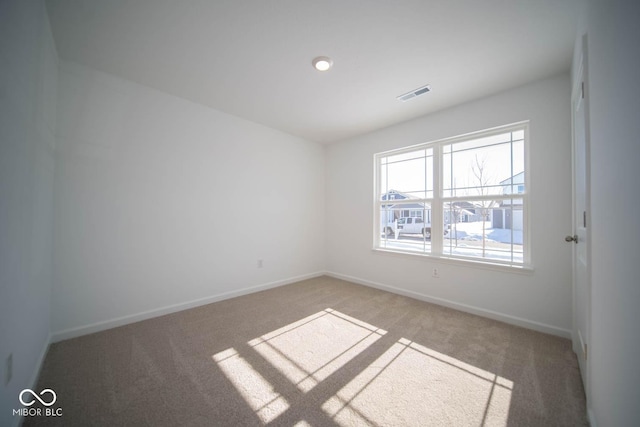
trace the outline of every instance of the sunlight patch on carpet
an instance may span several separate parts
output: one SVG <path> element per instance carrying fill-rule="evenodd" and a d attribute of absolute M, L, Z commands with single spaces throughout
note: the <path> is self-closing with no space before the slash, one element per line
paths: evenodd
<path fill-rule="evenodd" d="M 288 402 L 278 393 L 274 391 L 270 383 L 254 369 L 252 365 L 239 355 L 235 349 L 231 348 L 212 356 L 213 358 L 247 403 L 264 423 L 269 423 L 286 411 L 289 407 Z"/>
<path fill-rule="evenodd" d="M 248 344 L 268 361 L 302 391 L 306 393 L 330 375 L 339 369 L 385 334 L 386 331 L 329 308 L 325 310 L 276 330 L 248 342 Z"/>
<path fill-rule="evenodd" d="M 422 422 L 434 425 L 506 425 L 513 386 L 511 381 L 448 356 L 403 338 L 394 343 L 389 349 L 322 405 L 323 410 L 341 426 L 366 424 L 381 425 L 418 425 Z"/>
<path fill-rule="evenodd" d="M 497 375 L 431 349 L 402 337 L 388 347 L 382 348 L 376 360 L 355 372 L 343 382 L 344 386 L 327 399 L 318 401 L 321 410 L 338 425 L 480 425 L 507 426 L 513 382 Z M 233 347 L 211 356 L 263 423 L 267 424 L 282 416 L 290 409 L 290 404 L 251 364 L 243 355 L 255 362 L 254 357 L 259 357 L 258 368 L 268 361 L 269 369 L 275 369 L 304 395 L 331 375 L 335 373 L 387 333 L 386 331 L 329 308 L 249 341 L 240 353 Z M 300 419 L 298 425 L 303 426 L 308 423 Z M 280 391 L 287 394 L 285 386 Z"/>

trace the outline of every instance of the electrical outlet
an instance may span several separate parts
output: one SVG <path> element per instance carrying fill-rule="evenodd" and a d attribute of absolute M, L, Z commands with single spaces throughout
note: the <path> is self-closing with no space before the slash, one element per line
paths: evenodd
<path fill-rule="evenodd" d="M 432 273 L 432 277 L 437 278 L 441 277 L 440 276 L 439 270 L 436 268 L 434 268 Z"/>
<path fill-rule="evenodd" d="M 257 268 L 263 268 L 263 259 L 258 259 L 257 262 Z"/>
<path fill-rule="evenodd" d="M 12 353 L 10 353 L 5 362 L 4 379 L 4 386 L 8 385 L 12 378 L 13 370 L 13 357 Z"/>

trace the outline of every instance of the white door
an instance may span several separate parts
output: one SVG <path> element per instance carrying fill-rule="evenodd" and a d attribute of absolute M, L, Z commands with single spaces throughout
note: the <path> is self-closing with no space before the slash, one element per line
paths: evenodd
<path fill-rule="evenodd" d="M 588 119 L 587 102 L 588 98 L 585 89 L 586 73 L 581 60 L 572 96 L 573 146 L 573 222 L 574 235 L 566 237 L 574 247 L 573 254 L 573 348 L 577 355 L 585 391 L 589 391 L 588 362 L 588 349 L 590 333 L 590 316 L 589 239 L 588 225 L 589 215 L 589 151 L 587 127 Z"/>

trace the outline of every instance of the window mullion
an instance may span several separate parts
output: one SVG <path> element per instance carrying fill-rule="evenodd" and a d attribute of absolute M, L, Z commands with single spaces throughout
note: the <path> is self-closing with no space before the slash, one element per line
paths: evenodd
<path fill-rule="evenodd" d="M 440 144 L 435 144 L 433 147 L 433 176 L 432 178 L 434 183 L 433 188 L 434 189 L 432 206 L 431 207 L 431 251 L 433 255 L 441 255 L 443 252 L 443 238 L 444 234 L 443 227 L 444 222 L 443 219 L 442 192 L 442 169 L 442 149 Z"/>

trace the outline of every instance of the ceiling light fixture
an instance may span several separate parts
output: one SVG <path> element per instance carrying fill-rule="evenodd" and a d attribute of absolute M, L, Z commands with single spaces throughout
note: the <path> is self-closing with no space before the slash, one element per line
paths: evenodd
<path fill-rule="evenodd" d="M 332 66 L 333 65 L 333 61 L 328 57 L 324 56 L 320 56 L 313 59 L 312 63 L 314 68 L 319 71 L 325 71 L 329 70 Z"/>

